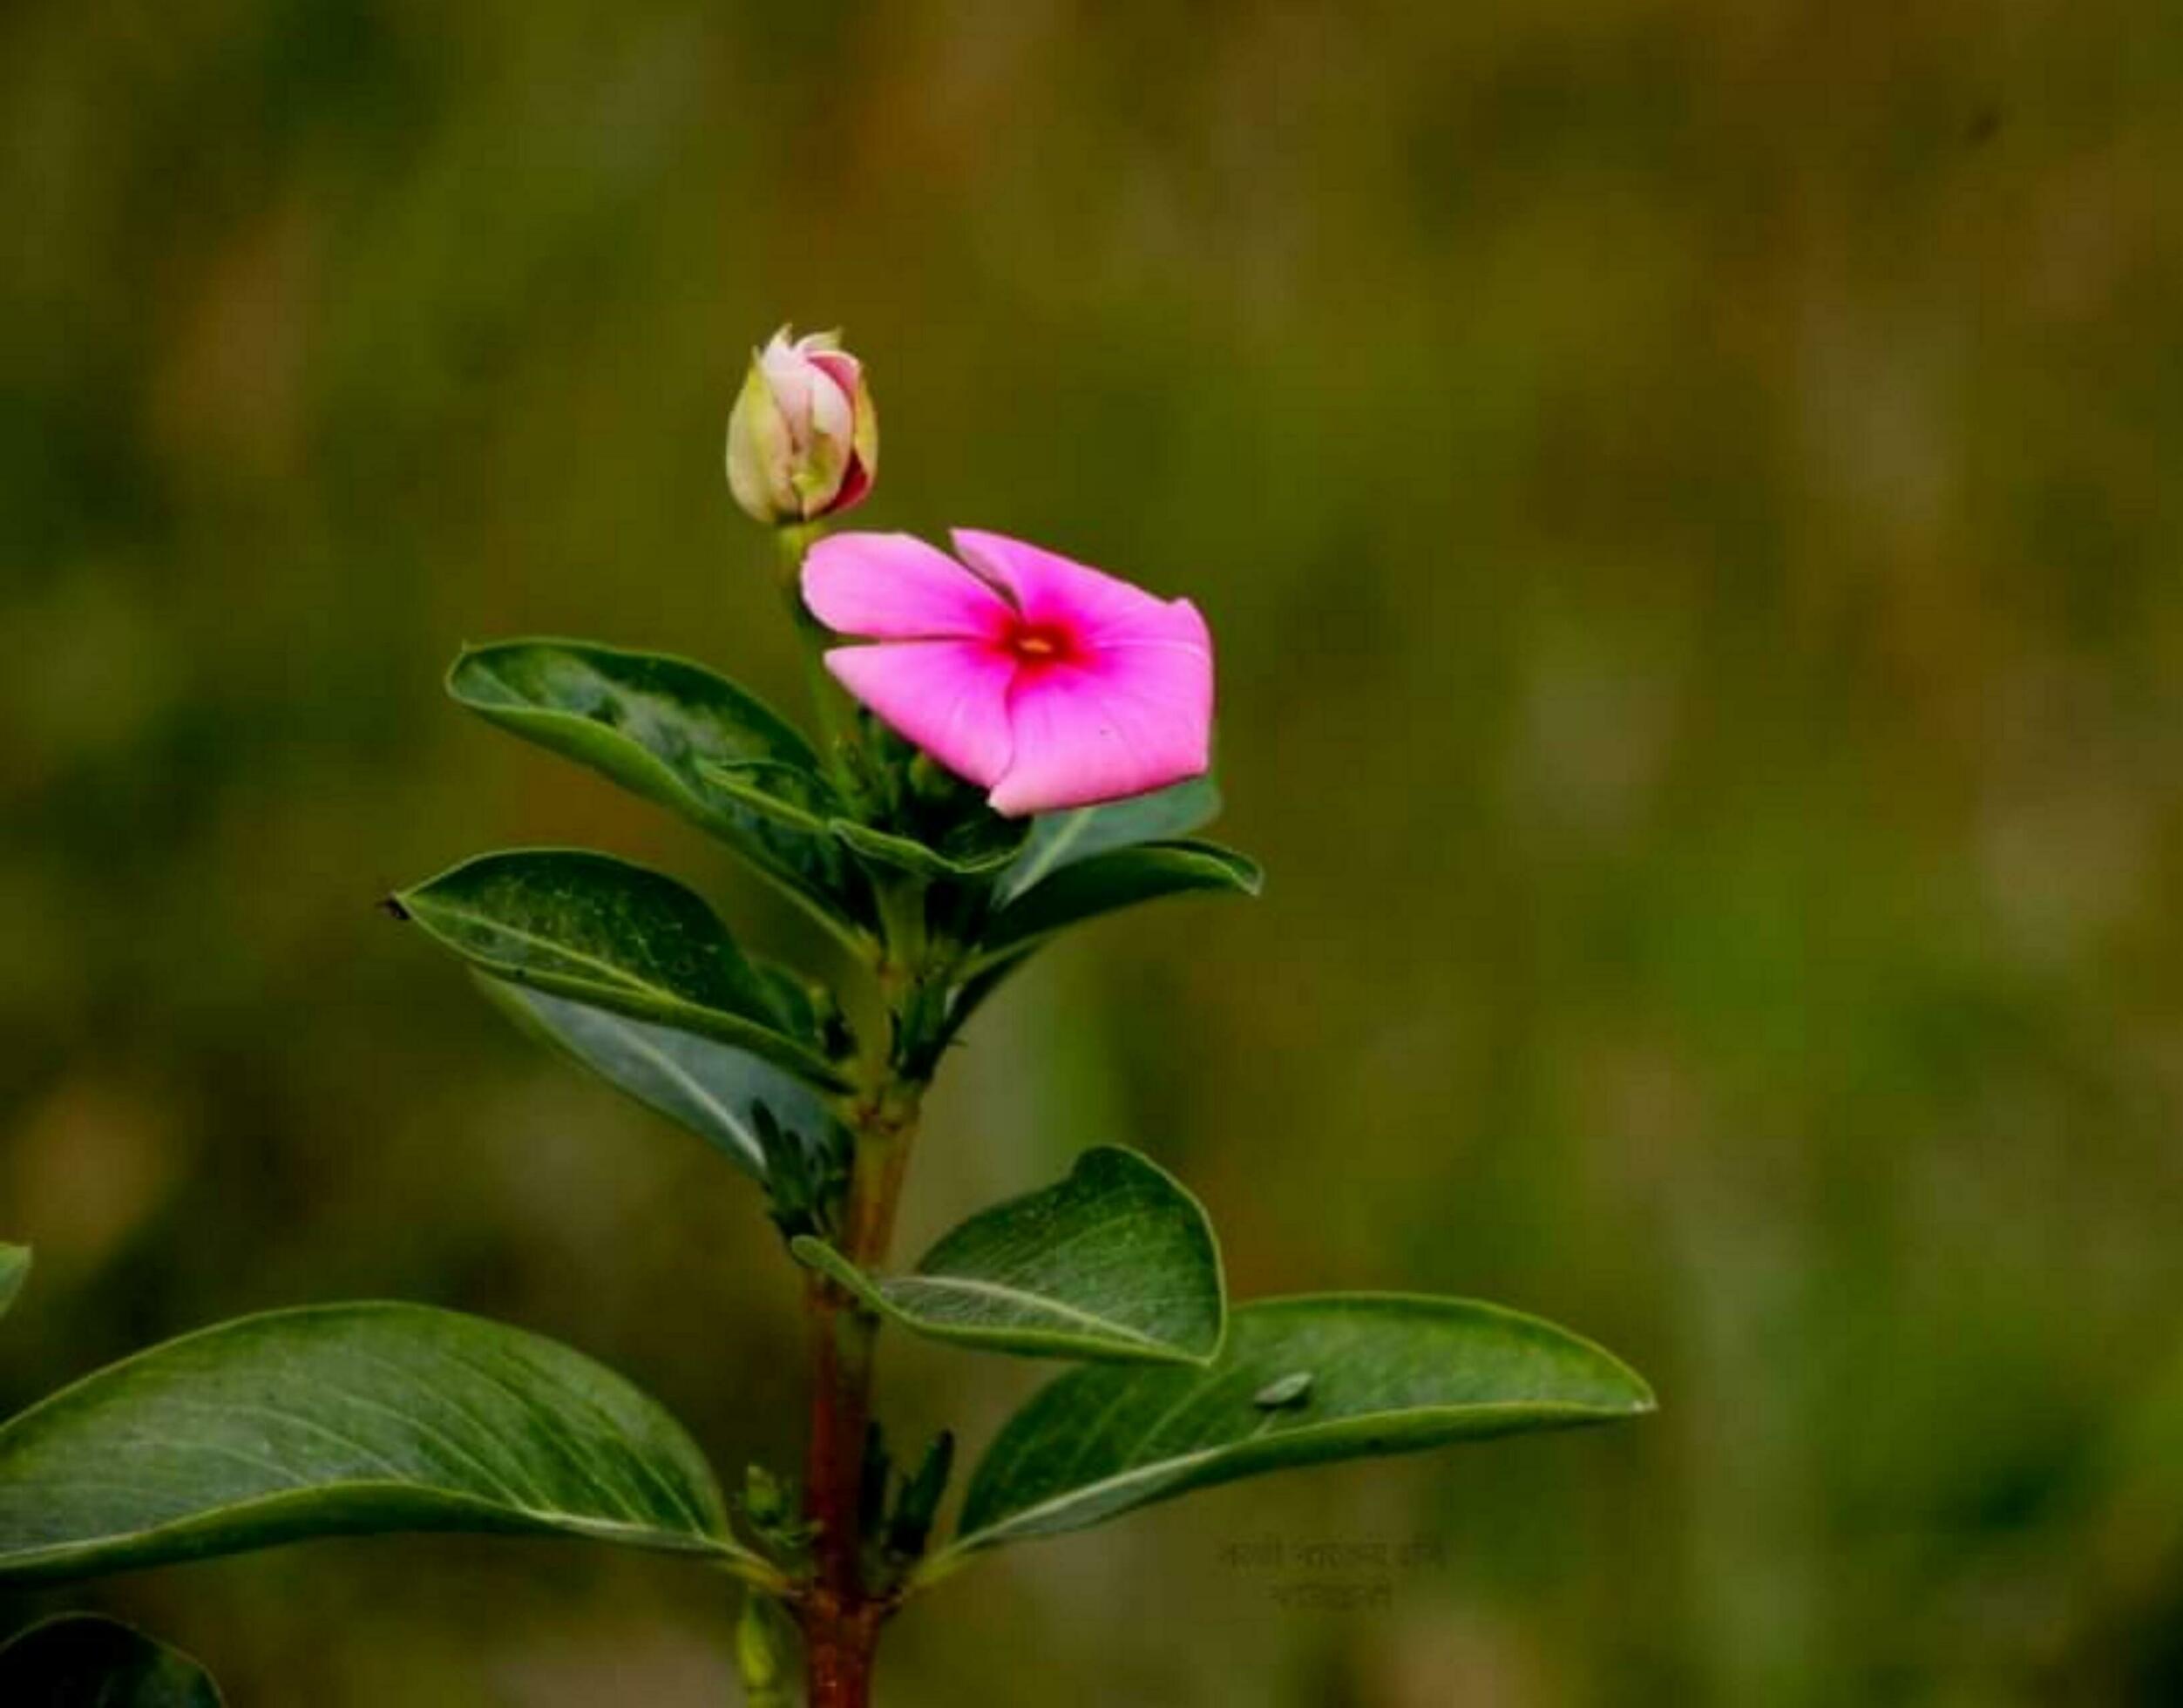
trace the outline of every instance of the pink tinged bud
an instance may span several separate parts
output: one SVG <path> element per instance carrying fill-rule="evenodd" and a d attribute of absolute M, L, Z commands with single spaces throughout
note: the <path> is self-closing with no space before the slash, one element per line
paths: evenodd
<path fill-rule="evenodd" d="M 846 510 L 868 493 L 877 468 L 877 418 L 857 359 L 840 349 L 835 334 L 815 334 L 794 340 L 785 327 L 756 353 L 730 416 L 726 458 L 729 485 L 739 505 L 755 518 L 775 526 L 810 521 Z"/>
<path fill-rule="evenodd" d="M 881 720 L 950 770 L 986 789 L 993 810 L 1009 817 L 1077 807 L 1146 792 L 1203 773 L 1209 766 L 1214 683 L 1211 640 L 1203 617 L 1187 600 L 1167 601 L 1081 564 L 1004 536 L 959 529 L 952 537 L 961 562 L 906 534 L 848 533 L 818 542 L 807 555 L 802 580 L 806 605 L 830 629 L 858 642 L 827 653 L 830 671 Z"/>

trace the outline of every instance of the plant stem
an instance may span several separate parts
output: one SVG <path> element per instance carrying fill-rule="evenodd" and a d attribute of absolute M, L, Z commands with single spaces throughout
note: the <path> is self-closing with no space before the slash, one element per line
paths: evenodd
<path fill-rule="evenodd" d="M 823 654 L 830 636 L 803 603 L 800 584 L 803 560 L 822 531 L 815 523 L 776 528 L 775 534 L 779 585 L 801 647 L 807 687 L 819 725 L 821 755 L 828 776 L 846 800 L 855 800 L 854 777 L 845 762 L 846 749 L 855 737 L 842 694 L 824 668 Z"/>
<path fill-rule="evenodd" d="M 815 1528 L 812 1576 L 795 1602 L 803 1636 L 810 1708 L 868 1708 L 879 1630 L 896 1603 L 892 1587 L 870 1581 L 863 1524 L 878 1318 L 837 1284 L 813 1271 L 807 1279 L 806 1306 L 812 1379 L 803 1515 Z M 925 1084 L 906 1068 L 925 1024 L 925 886 L 912 879 L 878 885 L 882 936 L 876 969 L 890 1035 L 869 1054 L 858 1088 L 839 1112 L 853 1139 L 854 1158 L 836 1242 L 859 1268 L 875 1270 L 885 1262 Z M 830 636 L 803 605 L 799 587 L 802 561 L 819 531 L 809 525 L 776 531 L 781 586 L 798 634 L 828 772 L 852 811 L 864 805 L 852 753 L 857 728 L 820 655 Z"/>
<path fill-rule="evenodd" d="M 813 1389 L 806 1475 L 806 1518 L 817 1527 L 814 1578 L 801 1607 L 811 1708 L 866 1708 L 878 1636 L 891 1603 L 865 1580 L 861 1519 L 866 1436 L 870 1427 L 877 1320 L 836 1284 L 814 1272 L 808 1281 L 807 1310 L 811 1345 Z M 923 1090 L 885 1063 L 848 1113 L 858 1146 L 840 1243 L 846 1256 L 864 1268 L 885 1262 Z"/>

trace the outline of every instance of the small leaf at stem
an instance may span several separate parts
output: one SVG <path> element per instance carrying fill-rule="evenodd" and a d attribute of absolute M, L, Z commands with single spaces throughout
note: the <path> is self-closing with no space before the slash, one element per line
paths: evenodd
<path fill-rule="evenodd" d="M 922 1556 L 928 1543 L 932 1526 L 952 1473 L 956 1443 L 953 1432 L 944 1430 L 933 1438 L 916 1471 L 905 1481 L 888 1521 L 885 1543 L 887 1552 L 899 1560 L 914 1560 Z"/>
<path fill-rule="evenodd" d="M 546 1339 L 480 1318 L 403 1304 L 319 1306 L 245 1318 L 180 1338 L 96 1372 L 0 1427 L 0 1583 L 83 1577 L 333 1535 L 420 1531 L 562 1535 L 700 1556 L 770 1572 L 731 1538 L 713 1473 L 685 1433 L 658 1405 L 594 1361 Z"/>
<path fill-rule="evenodd" d="M 1115 1146 L 1086 1151 L 1064 1182 L 981 1211 L 939 1241 L 910 1274 L 880 1279 L 869 1278 L 831 1247 L 808 1238 L 793 1242 L 793 1253 L 847 1288 L 871 1307 L 928 1338 L 1018 1356 L 1139 1362 L 1203 1362 L 1219 1348 L 1224 1318 L 1224 1288 L 1217 1243 L 1202 1206 L 1169 1175 L 1138 1154 Z"/>
<path fill-rule="evenodd" d="M 0 1648 L 0 1700 L 11 1708 L 221 1708 L 222 1698 L 207 1671 L 195 1660 L 125 1625 L 98 1616 L 74 1614 L 51 1618 L 20 1633 Z"/>
<path fill-rule="evenodd" d="M 937 1577 L 976 1549 L 1076 1529 L 1187 1492 L 1246 1476 L 1319 1462 L 1421 1449 L 1467 1440 L 1615 1420 L 1652 1410 L 1653 1396 L 1644 1380 L 1603 1350 L 1546 1322 L 1475 1301 L 1360 1293 L 1266 1300 L 1237 1309 L 1221 1356 L 1203 1367 L 1088 1367 L 1059 1378 L 1015 1413 L 987 1451 L 969 1486 L 956 1540 L 929 1562 L 924 1576 Z"/>
<path fill-rule="evenodd" d="M 745 1692 L 746 1708 L 786 1708 L 790 1701 L 790 1664 L 794 1649 L 794 1631 L 780 1605 L 772 1596 L 753 1589 L 747 1592 L 736 1627 L 736 1649 L 739 1678 Z"/>

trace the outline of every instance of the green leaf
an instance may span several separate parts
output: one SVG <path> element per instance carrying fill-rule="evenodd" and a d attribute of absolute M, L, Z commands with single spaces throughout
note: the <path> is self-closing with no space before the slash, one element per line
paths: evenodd
<path fill-rule="evenodd" d="M 762 1181 L 767 1175 L 754 1111 L 764 1106 L 781 1127 L 811 1141 L 825 1129 L 830 1121 L 819 1099 L 802 1081 L 749 1052 L 675 1028 L 661 1026 L 497 979 L 480 979 L 488 996 L 521 1026 L 656 1112 L 695 1132 Z"/>
<path fill-rule="evenodd" d="M 704 1458 L 674 1419 L 620 1377 L 557 1343 L 479 1318 L 409 1305 L 356 1303 L 246 1318 L 176 1339 L 93 1374 L 0 1427 L 0 1583 L 83 1577 L 333 1535 L 416 1531 L 562 1535 L 707 1556 L 769 1570 L 730 1538 L 720 1493 Z"/>
<path fill-rule="evenodd" d="M 32 1260 L 30 1248 L 0 1243 L 0 1317 L 6 1314 L 28 1277 Z"/>
<path fill-rule="evenodd" d="M 831 803 L 816 754 L 801 734 L 751 694 L 702 666 L 677 658 L 557 640 L 523 640 L 466 648 L 451 669 L 447 688 L 458 702 L 503 728 L 594 769 L 722 837 L 853 946 L 874 922 L 868 890 L 823 830 Z"/>
<path fill-rule="evenodd" d="M 1217 817 L 1222 803 L 1217 784 L 1208 775 L 1108 804 L 1038 816 L 1029 838 L 1000 885 L 1001 900 L 1013 899 L 1065 865 L 1117 849 L 1148 842 L 1185 837 Z"/>
<path fill-rule="evenodd" d="M 1217 1243 L 1203 1208 L 1172 1176 L 1132 1150 L 1105 1146 L 1084 1152 L 1063 1183 L 983 1210 L 940 1240 L 910 1274 L 874 1281 L 829 1245 L 808 1237 L 793 1242 L 793 1252 L 901 1325 L 932 1339 L 1020 1356 L 1138 1362 L 1205 1362 L 1217 1352 L 1225 1325 L 1224 1286 Z"/>
<path fill-rule="evenodd" d="M 782 1013 L 769 980 L 743 957 L 724 925 L 696 894 L 658 872 L 593 851 L 544 850 L 482 856 L 395 897 L 396 907 L 438 941 L 495 977 L 623 1014 L 695 1033 L 747 1050 L 829 1090 L 846 1084 L 822 1054 L 788 1034 L 794 1020 Z"/>
<path fill-rule="evenodd" d="M 1017 855 L 1017 844 L 980 849 L 965 853 L 933 848 L 919 841 L 837 817 L 829 823 L 829 830 L 861 859 L 887 870 L 936 880 L 969 880 L 991 877 L 1010 864 Z"/>
<path fill-rule="evenodd" d="M 974 974 L 1068 926 L 1138 904 L 1201 890 L 1257 895 L 1263 878 L 1257 864 L 1231 851 L 1203 842 L 1146 843 L 1111 851 L 1065 864 L 1002 908 L 989 920 L 966 973 Z"/>
<path fill-rule="evenodd" d="M 1604 1351 L 1549 1323 L 1475 1301 L 1361 1293 L 1260 1301 L 1234 1312 L 1222 1355 L 1208 1367 L 1087 1367 L 1050 1383 L 1006 1425 L 976 1470 L 947 1561 L 1006 1542 L 1068 1532 L 1187 1492 L 1245 1476 L 1327 1461 L 1403 1452 L 1502 1434 L 1607 1421 L 1651 1411 L 1655 1402 L 1644 1381 Z"/>
<path fill-rule="evenodd" d="M 193 1659 L 119 1622 L 91 1615 L 62 1615 L 29 1628 L 0 1648 L 0 1699 L 13 1708 L 221 1708 L 222 1698 L 208 1673 Z"/>

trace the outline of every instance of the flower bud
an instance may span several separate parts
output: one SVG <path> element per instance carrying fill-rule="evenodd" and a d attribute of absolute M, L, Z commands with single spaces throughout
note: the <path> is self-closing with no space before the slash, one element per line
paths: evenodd
<path fill-rule="evenodd" d="M 755 356 L 729 423 L 726 463 L 729 485 L 739 505 L 756 519 L 776 527 L 808 522 L 848 509 L 864 498 L 877 470 L 877 420 L 858 360 L 841 349 L 835 334 L 814 334 L 794 339 L 784 327 Z"/>

